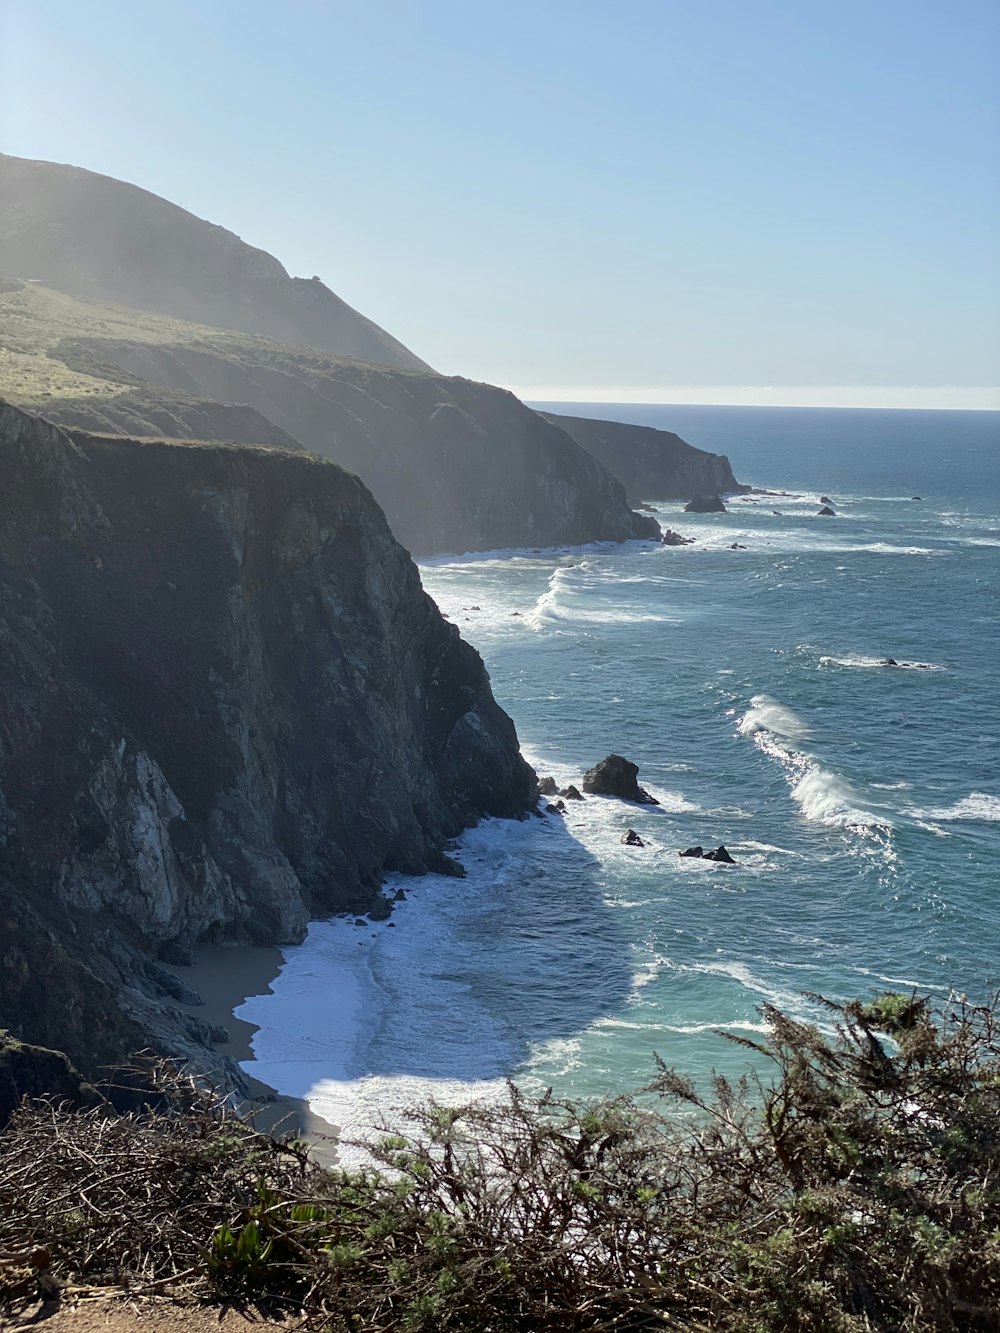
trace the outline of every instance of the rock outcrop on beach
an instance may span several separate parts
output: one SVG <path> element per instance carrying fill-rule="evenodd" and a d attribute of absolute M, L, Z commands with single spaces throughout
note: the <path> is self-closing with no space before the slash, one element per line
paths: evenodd
<path fill-rule="evenodd" d="M 362 482 L 327 461 L 273 448 L 129 441 L 69 432 L 0 403 L 0 893 L 0 1024 L 21 1040 L 65 1052 L 86 1079 L 110 1060 L 149 1044 L 207 1066 L 218 1031 L 178 1004 L 191 994 L 156 958 L 176 959 L 194 942 L 271 943 L 301 940 L 310 915 L 380 910 L 382 873 L 447 868 L 446 841 L 484 815 L 517 816 L 534 805 L 537 779 L 520 755 L 513 724 L 494 701 L 483 662 L 423 592 L 417 571 Z"/>
<path fill-rule="evenodd" d="M 602 760 L 584 775 L 582 784 L 584 793 L 609 796 L 641 804 L 658 805 L 658 801 L 637 784 L 638 766 L 618 754 L 612 754 Z"/>
<path fill-rule="evenodd" d="M 38 286 L 16 284 L 0 296 L 0 317 L 11 338 L 12 359 L 0 369 L 0 394 L 63 425 L 123 434 L 303 447 L 356 473 L 372 489 L 402 544 L 420 554 L 659 537 L 657 520 L 630 510 L 621 483 L 568 436 L 504 390 L 466 380 L 333 359 L 321 353 L 121 309 L 93 305 Z"/>
<path fill-rule="evenodd" d="M 625 487 L 630 503 L 636 505 L 645 500 L 681 499 L 696 494 L 742 493 L 749 489 L 736 481 L 728 458 L 696 448 L 674 433 L 645 426 L 545 413 L 546 418 L 567 432 L 582 447 L 601 462 Z"/>
<path fill-rule="evenodd" d="M 238 236 L 134 185 L 78 167 L 0 154 L 0 273 L 36 280 L 77 297 L 121 305 L 318 349 L 338 357 L 350 357 L 405 369 L 429 369 L 426 364 L 380 327 L 342 301 L 317 278 L 292 278 L 275 257 L 242 241 Z"/>

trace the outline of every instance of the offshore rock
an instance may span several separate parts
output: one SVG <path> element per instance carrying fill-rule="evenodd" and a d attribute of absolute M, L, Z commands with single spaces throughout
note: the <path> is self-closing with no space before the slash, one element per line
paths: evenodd
<path fill-rule="evenodd" d="M 736 864 L 734 859 L 722 844 L 717 849 L 703 852 L 703 859 L 728 864 Z"/>
<path fill-rule="evenodd" d="M 552 796 L 558 794 L 558 788 L 555 779 L 551 776 L 546 776 L 539 779 L 538 784 L 538 791 L 540 795 Z"/>
<path fill-rule="evenodd" d="M 825 505 L 817 511 L 817 516 L 836 516 L 836 511 L 828 505 Z"/>
<path fill-rule="evenodd" d="M 702 858 L 704 854 L 703 849 L 701 845 L 696 845 L 679 852 L 678 854 L 683 857 Z"/>
<path fill-rule="evenodd" d="M 628 829 L 621 837 L 622 844 L 629 846 L 641 847 L 645 846 L 644 842 L 634 829 Z"/>
<path fill-rule="evenodd" d="M 575 785 L 571 784 L 559 792 L 559 795 L 568 800 L 572 800 L 579 801 L 585 799 Z"/>
<path fill-rule="evenodd" d="M 727 513 L 726 507 L 720 495 L 713 495 L 709 496 L 697 494 L 684 506 L 684 512 L 699 513 Z"/>
<path fill-rule="evenodd" d="M 269 944 L 301 941 L 309 918 L 337 911 L 380 911 L 382 874 L 442 868 L 446 842 L 483 815 L 519 816 L 535 802 L 536 776 L 520 756 L 513 725 L 493 699 L 484 665 L 421 589 L 418 572 L 359 479 L 316 457 L 263 448 L 128 441 L 71 435 L 0 402 L 0 895 L 0 1024 L 21 1040 L 65 1052 L 84 1077 L 150 1043 L 238 1087 L 239 1071 L 205 1049 L 215 1036 L 150 957 L 183 959 L 194 942 Z"/>
<path fill-rule="evenodd" d="M 609 796 L 642 804 L 659 805 L 658 801 L 637 784 L 638 766 L 619 755 L 613 754 L 608 756 L 585 774 L 583 781 L 583 790 L 588 793 Z"/>
<path fill-rule="evenodd" d="M 670 546 L 680 546 L 688 544 L 694 544 L 695 539 L 686 537 L 670 529 L 664 529 L 661 540 L 663 545 Z"/>

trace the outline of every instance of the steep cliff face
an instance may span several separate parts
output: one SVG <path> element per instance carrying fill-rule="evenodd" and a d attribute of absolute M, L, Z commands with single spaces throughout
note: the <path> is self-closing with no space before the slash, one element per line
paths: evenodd
<path fill-rule="evenodd" d="M 276 258 L 243 242 L 238 236 L 134 185 L 73 166 L 0 155 L 0 273 L 37 280 L 76 296 L 118 304 L 318 348 L 336 356 L 351 357 L 404 368 L 428 369 L 426 364 L 381 328 L 345 303 L 317 279 L 292 278 Z"/>
<path fill-rule="evenodd" d="M 728 458 L 697 449 L 672 432 L 605 420 L 594 420 L 543 412 L 545 419 L 563 429 L 584 449 L 600 461 L 625 487 L 631 504 L 646 500 L 689 498 L 696 494 L 741 493 L 748 489 L 735 479 Z"/>
<path fill-rule="evenodd" d="M 137 380 L 204 399 L 247 404 L 308 448 L 358 474 L 373 491 L 398 538 L 415 554 L 460 552 L 512 546 L 544 546 L 659 536 L 656 522 L 629 509 L 624 488 L 599 461 L 561 430 L 502 389 L 462 379 L 393 371 L 369 365 L 333 361 L 301 349 L 284 349 L 259 340 L 214 345 L 207 337 L 196 344 L 155 344 L 116 340 L 81 339 L 63 344 L 57 351 L 76 370 L 113 368 Z"/>
<path fill-rule="evenodd" d="M 520 757 L 513 725 L 494 700 L 483 663 L 422 592 L 417 571 L 364 485 L 329 462 L 273 449 L 115 440 L 72 434 L 0 403 L 0 868 L 6 910 L 0 922 L 0 1023 L 19 1038 L 66 1051 L 87 1077 L 103 1059 L 152 1039 L 163 1049 L 200 1058 L 215 1034 L 190 1011 L 171 1007 L 179 984 L 154 961 L 197 940 L 270 943 L 299 940 L 311 914 L 379 909 L 382 872 L 446 867 L 445 841 L 484 814 L 518 816 L 533 799 L 533 774 Z"/>

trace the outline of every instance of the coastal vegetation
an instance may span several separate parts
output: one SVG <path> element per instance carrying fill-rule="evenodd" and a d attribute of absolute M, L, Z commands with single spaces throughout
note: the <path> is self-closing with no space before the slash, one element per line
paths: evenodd
<path fill-rule="evenodd" d="M 372 1135 L 368 1168 L 323 1170 L 302 1143 L 274 1139 L 163 1064 L 145 1070 L 153 1090 L 143 1110 L 116 1117 L 101 1106 L 69 1110 L 50 1099 L 22 1105 L 0 1138 L 0 1293 L 9 1311 L 46 1297 L 124 1293 L 295 1311 L 317 1329 L 505 1333 L 672 1329 L 836 1333 L 994 1330 L 1000 1327 L 1000 1017 L 997 1004 L 933 1003 L 915 994 L 885 994 L 873 1000 L 835 1003 L 817 998 L 829 1021 L 809 1026 L 765 1005 L 766 1037 L 729 1037 L 770 1062 L 771 1077 L 735 1083 L 719 1078 L 707 1093 L 661 1063 L 644 1095 L 585 1106 L 510 1090 L 502 1105 L 422 1106 Z"/>

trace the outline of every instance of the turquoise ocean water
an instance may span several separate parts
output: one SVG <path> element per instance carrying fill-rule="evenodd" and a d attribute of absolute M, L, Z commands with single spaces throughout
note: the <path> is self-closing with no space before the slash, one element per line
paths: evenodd
<path fill-rule="evenodd" d="M 1000 982 L 1000 413 L 977 413 L 565 405 L 563 410 L 664 426 L 703 447 L 729 454 L 739 479 L 797 496 L 731 501 L 728 515 L 685 516 L 680 503 L 657 506 L 659 521 L 698 539 L 683 549 L 643 543 L 436 560 L 421 568 L 426 589 L 486 659 L 498 699 L 514 718 L 528 759 L 565 785 L 611 750 L 629 756 L 662 806 L 642 809 L 599 799 L 570 804 L 566 820 L 487 821 L 462 841 L 467 879 L 398 880 L 408 894 L 389 924 L 315 923 L 305 945 L 290 950 L 271 994 L 250 1000 L 238 1012 L 258 1025 L 255 1073 L 353 1132 L 382 1109 L 431 1093 L 445 1098 L 496 1094 L 508 1075 L 530 1087 L 586 1096 L 635 1088 L 650 1076 L 653 1051 L 693 1075 L 742 1069 L 746 1054 L 713 1031 L 754 1032 L 765 999 L 804 1016 L 819 1012 L 804 991 L 844 997 L 887 987 L 981 996 Z M 679 848 L 724 843 L 739 862 L 734 870 L 676 856 Z M 820 494 L 831 497 L 837 518 L 816 518 Z M 628 826 L 647 842 L 642 850 L 621 845 Z M 927 668 L 876 666 L 888 656 Z"/>

